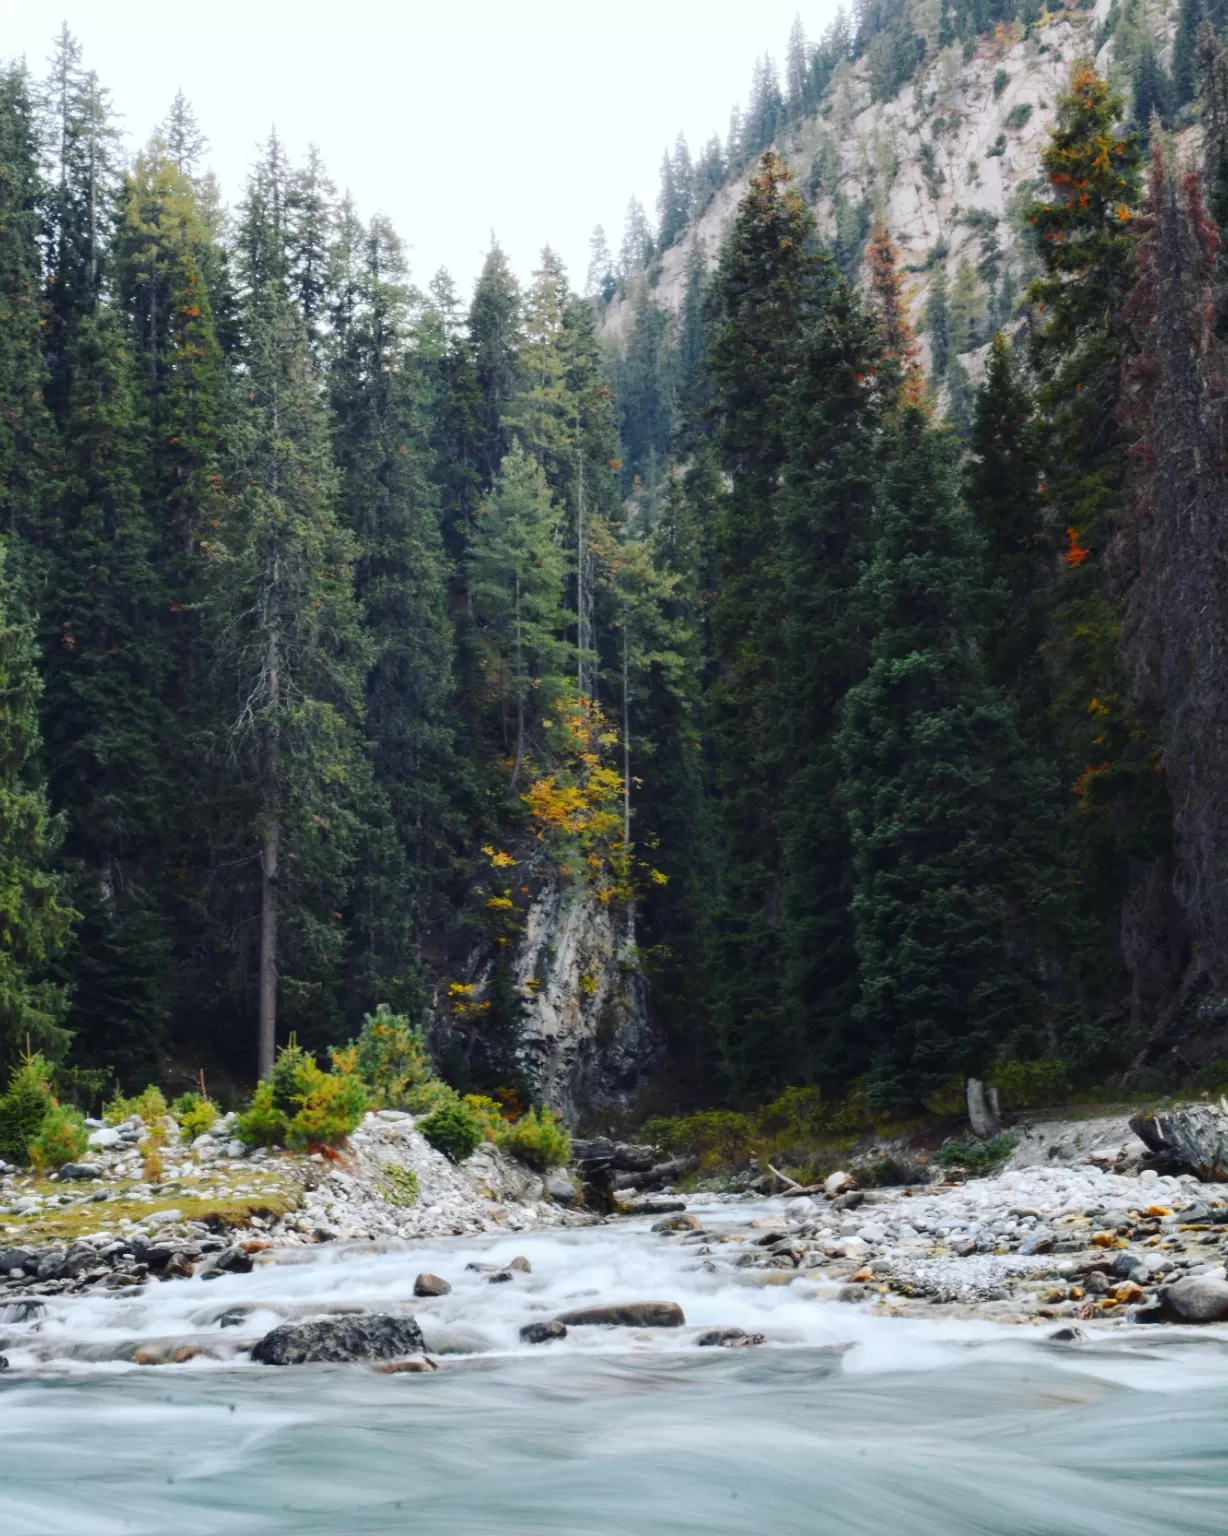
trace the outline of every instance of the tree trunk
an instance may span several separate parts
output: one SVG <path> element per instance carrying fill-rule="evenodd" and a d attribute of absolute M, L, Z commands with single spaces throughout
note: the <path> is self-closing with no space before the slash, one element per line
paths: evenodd
<path fill-rule="evenodd" d="M 983 1082 L 979 1079 L 968 1077 L 966 1085 L 967 1105 L 969 1119 L 973 1133 L 981 1140 L 989 1140 L 1001 1131 L 1001 1124 L 995 1111 L 995 1106 L 987 1095 Z"/>
<path fill-rule="evenodd" d="M 261 935 L 260 943 L 258 1071 L 262 1080 L 271 1074 L 275 1058 L 277 1000 L 277 929 L 278 925 L 277 888 L 280 826 L 275 818 L 270 818 L 263 828 L 261 854 L 262 876 Z"/>

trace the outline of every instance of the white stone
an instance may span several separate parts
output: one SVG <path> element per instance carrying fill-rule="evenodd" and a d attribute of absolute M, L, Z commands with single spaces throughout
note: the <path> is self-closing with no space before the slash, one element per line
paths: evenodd
<path fill-rule="evenodd" d="M 91 1132 L 88 1138 L 88 1146 L 106 1149 L 116 1146 L 121 1140 L 119 1131 L 114 1128 L 104 1126 Z"/>

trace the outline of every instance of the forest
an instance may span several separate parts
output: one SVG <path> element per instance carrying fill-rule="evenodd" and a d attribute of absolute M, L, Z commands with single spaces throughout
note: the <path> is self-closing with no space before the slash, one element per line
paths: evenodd
<path fill-rule="evenodd" d="M 207 141 L 182 93 L 139 153 L 125 154 L 108 93 L 64 28 L 45 79 L 12 62 L 0 79 L 0 1067 L 39 1051 L 79 1102 L 155 1080 L 177 1090 L 208 1074 L 250 1088 L 288 1040 L 321 1054 L 384 1004 L 422 1031 L 443 1076 L 462 1092 L 525 1088 L 517 947 L 542 882 L 560 880 L 627 924 L 664 1054 L 640 1088 L 645 1111 L 762 1103 L 797 1086 L 903 1113 L 970 1077 L 1078 1083 L 1205 1066 L 1173 1045 L 1228 1018 L 1228 460 L 1228 68 L 1214 11 L 1183 0 L 1170 71 L 1139 43 L 1129 101 L 1085 59 L 1073 63 L 1028 212 L 1033 270 L 1027 288 L 998 297 L 982 375 L 957 411 L 939 369 L 922 367 L 891 230 L 869 219 L 854 248 L 825 238 L 808 203 L 817 189 L 774 148 L 784 124 L 813 110 L 843 63 L 868 56 L 875 99 L 895 94 L 926 55 L 902 8 L 883 0 L 809 44 L 796 28 L 782 85 L 761 60 L 747 111 L 692 161 L 683 139 L 665 157 L 656 226 L 635 202 L 617 260 L 598 230 L 582 294 L 548 247 L 526 284 L 494 243 L 467 304 L 446 270 L 416 288 L 397 231 L 340 197 L 317 150 L 295 164 L 274 134 L 232 207 L 205 165 Z M 723 185 L 751 175 L 714 266 L 695 255 L 678 317 L 652 306 L 643 277 Z M 966 44 L 1027 8 L 964 0 L 943 10 L 941 45 Z M 619 297 L 636 308 L 623 346 L 602 335 L 602 314 Z M 1201 123 L 1197 162 L 1181 129 Z"/>

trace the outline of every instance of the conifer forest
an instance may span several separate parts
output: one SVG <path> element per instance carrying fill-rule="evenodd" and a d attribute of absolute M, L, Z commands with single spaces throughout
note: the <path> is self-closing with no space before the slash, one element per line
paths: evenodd
<path fill-rule="evenodd" d="M 323 149 L 292 158 L 274 132 L 243 186 L 221 186 L 208 169 L 207 131 L 181 92 L 142 143 L 122 139 L 109 92 L 66 27 L 48 64 L 5 63 L 0 88 L 0 1070 L 38 1052 L 82 1109 L 155 1081 L 177 1092 L 206 1076 L 243 1102 L 289 1040 L 323 1060 L 383 1006 L 406 1018 L 454 1089 L 562 1107 L 571 1123 L 764 1105 L 795 1088 L 905 1116 L 974 1080 L 1018 1084 L 1189 1083 L 1223 1055 L 1228 986 L 1228 74 L 1223 0 L 1183 0 L 1161 26 L 1141 0 L 1121 0 L 1105 20 L 1074 0 L 1080 32 L 1007 222 L 964 208 L 922 263 L 905 262 L 888 211 L 889 152 L 857 187 L 835 151 L 851 80 L 875 103 L 909 102 L 936 58 L 962 63 L 1041 34 L 1035 0 L 863 0 L 813 42 L 796 26 L 781 71 L 761 60 L 746 108 L 694 156 L 682 137 L 665 154 L 655 219 L 633 199 L 619 249 L 596 230 L 588 273 L 570 273 L 547 246 L 527 281 L 493 240 L 474 289 L 408 269 L 401 232 L 337 192 Z M 942 184 L 940 118 L 919 145 L 917 197 L 951 198 L 1008 163 L 1033 109 L 1005 109 L 997 145 Z M 548 1006 L 587 1019 L 600 1083 L 558 1094 L 537 1016 Z"/>

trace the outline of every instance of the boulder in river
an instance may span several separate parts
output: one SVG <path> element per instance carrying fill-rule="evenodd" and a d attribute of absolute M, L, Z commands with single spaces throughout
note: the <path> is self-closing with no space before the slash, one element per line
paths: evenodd
<path fill-rule="evenodd" d="M 736 1326 L 708 1331 L 698 1337 L 696 1343 L 698 1347 L 714 1347 L 731 1348 L 754 1347 L 765 1342 L 764 1334 L 750 1333 Z"/>
<path fill-rule="evenodd" d="M 669 1216 L 657 1221 L 651 1229 L 654 1233 L 670 1233 L 682 1231 L 693 1231 L 700 1230 L 702 1225 L 698 1217 L 692 1214 L 683 1213 Z"/>
<path fill-rule="evenodd" d="M 236 1245 L 212 1255 L 203 1263 L 197 1273 L 202 1280 L 213 1280 L 229 1274 L 246 1274 L 252 1271 L 254 1264 L 253 1258 L 242 1246 Z"/>
<path fill-rule="evenodd" d="M 522 1343 L 531 1344 L 542 1344 L 565 1338 L 568 1332 L 566 1325 L 558 1319 L 547 1321 L 538 1321 L 522 1326 L 519 1331 L 519 1336 Z"/>
<path fill-rule="evenodd" d="M 507 1270 L 517 1273 L 531 1273 L 531 1267 L 530 1261 L 524 1256 L 516 1256 L 507 1265 Z"/>
<path fill-rule="evenodd" d="M 1169 1287 L 1163 1297 L 1163 1309 L 1168 1317 L 1179 1322 L 1194 1323 L 1210 1323 L 1228 1321 L 1228 1281 L 1208 1275 L 1201 1275 L 1186 1278 Z"/>
<path fill-rule="evenodd" d="M 619 1198 L 614 1208 L 616 1214 L 625 1215 L 643 1215 L 656 1216 L 676 1212 L 686 1211 L 686 1202 L 680 1199 L 660 1198 L 647 1198 L 629 1200 Z"/>
<path fill-rule="evenodd" d="M 270 1365 L 398 1359 L 425 1353 L 425 1342 L 415 1319 L 385 1314 L 368 1314 L 326 1319 L 300 1324 L 282 1324 L 265 1336 L 252 1348 L 251 1357 L 255 1363 Z"/>
<path fill-rule="evenodd" d="M 427 1356 L 418 1356 L 403 1360 L 398 1360 L 380 1364 L 374 1368 L 381 1374 L 423 1374 L 436 1371 L 438 1368 L 435 1362 Z"/>
<path fill-rule="evenodd" d="M 647 1302 L 631 1303 L 583 1308 L 559 1314 L 556 1321 L 568 1326 L 676 1327 L 685 1325 L 685 1317 L 682 1308 L 677 1303 Z"/>
<path fill-rule="evenodd" d="M 451 1292 L 450 1283 L 438 1276 L 428 1272 L 422 1272 L 415 1279 L 413 1290 L 415 1297 L 421 1298 L 445 1296 Z"/>

